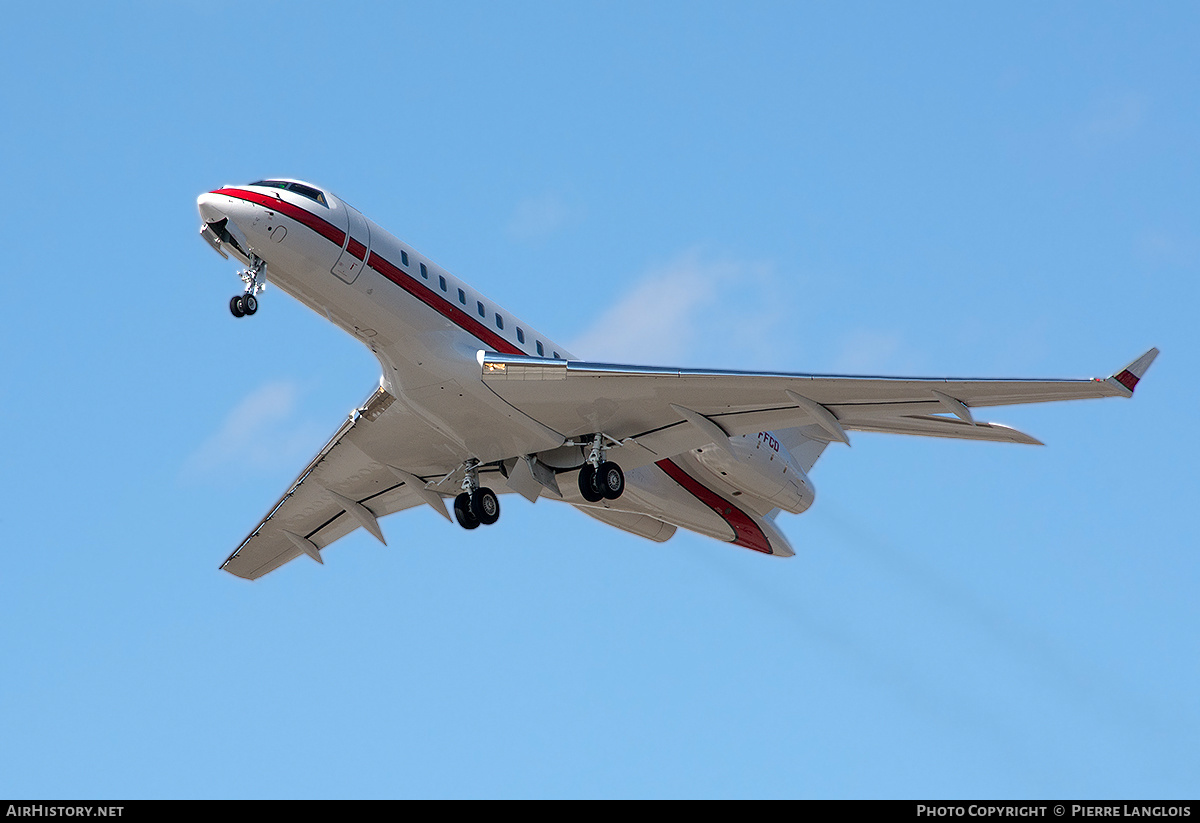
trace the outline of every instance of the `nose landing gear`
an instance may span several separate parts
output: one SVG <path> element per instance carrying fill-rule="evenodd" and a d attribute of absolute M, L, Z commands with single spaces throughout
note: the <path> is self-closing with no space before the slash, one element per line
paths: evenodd
<path fill-rule="evenodd" d="M 232 314 L 236 317 L 252 315 L 257 312 L 257 298 L 252 294 L 247 294 L 243 295 L 236 295 L 230 299 L 229 307 Z"/>
<path fill-rule="evenodd" d="M 255 314 L 258 308 L 257 294 L 263 291 L 266 287 L 266 262 L 256 255 L 251 255 L 251 267 L 238 274 L 246 285 L 244 293 L 231 298 L 229 304 L 230 312 L 236 317 L 249 316 Z"/>

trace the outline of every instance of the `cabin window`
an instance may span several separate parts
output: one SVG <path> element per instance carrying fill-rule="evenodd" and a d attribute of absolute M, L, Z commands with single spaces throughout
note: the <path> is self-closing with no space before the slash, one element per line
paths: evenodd
<path fill-rule="evenodd" d="M 421 275 L 425 280 L 429 277 L 427 268 L 425 264 L 421 262 L 420 267 Z"/>
<path fill-rule="evenodd" d="M 441 290 L 445 292 L 448 290 L 446 278 L 443 276 L 439 276 L 439 282 Z"/>
<path fill-rule="evenodd" d="M 536 349 L 539 356 L 544 356 L 544 349 L 543 345 L 541 341 L 536 341 Z"/>
<path fill-rule="evenodd" d="M 486 318 L 486 312 L 484 304 L 481 302 L 477 302 L 477 312 L 481 318 Z"/>
<path fill-rule="evenodd" d="M 458 291 L 458 299 L 461 304 L 466 305 L 467 303 L 466 295 L 464 290 L 460 288 Z"/>
<path fill-rule="evenodd" d="M 522 328 L 518 327 L 517 326 L 516 331 L 518 340 L 521 344 L 525 342 L 525 335 Z"/>
<path fill-rule="evenodd" d="M 402 264 L 407 267 L 409 264 L 408 256 L 406 251 L 402 250 L 401 253 Z"/>
<path fill-rule="evenodd" d="M 497 328 L 502 329 L 504 328 L 504 324 L 502 316 L 498 312 L 495 316 L 495 321 Z"/>

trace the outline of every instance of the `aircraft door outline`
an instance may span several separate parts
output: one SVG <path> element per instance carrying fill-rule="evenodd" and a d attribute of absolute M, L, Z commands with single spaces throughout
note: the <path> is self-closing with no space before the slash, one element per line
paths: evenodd
<path fill-rule="evenodd" d="M 371 238 L 369 224 L 365 217 L 354 208 L 343 202 L 348 218 L 348 228 L 346 242 L 338 259 L 331 269 L 332 273 L 348 284 L 352 283 L 366 266 L 371 246 Z"/>

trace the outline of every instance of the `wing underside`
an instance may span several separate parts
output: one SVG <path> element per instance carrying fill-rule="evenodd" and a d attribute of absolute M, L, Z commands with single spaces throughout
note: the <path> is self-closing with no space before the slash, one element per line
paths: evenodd
<path fill-rule="evenodd" d="M 1110 378 L 1039 380 L 876 377 L 674 369 L 554 360 L 482 352 L 482 380 L 500 396 L 521 411 L 570 438 L 600 431 L 634 448 L 622 449 L 622 463 L 640 451 L 642 464 L 693 448 L 711 423 L 718 437 L 804 427 L 810 437 L 848 443 L 847 430 L 1034 444 L 1039 440 L 1004 425 L 976 421 L 971 408 L 1132 395 L 1133 388 L 1158 353 L 1153 349 Z"/>
<path fill-rule="evenodd" d="M 1158 352 L 1153 349 L 1110 378 L 1044 380 L 899 378 L 671 369 L 557 360 L 486 352 L 479 353 L 483 382 L 508 404 L 569 441 L 600 433 L 620 444 L 618 461 L 627 470 L 668 460 L 721 438 L 770 430 L 796 430 L 823 449 L 823 442 L 848 441 L 847 430 L 1036 444 L 1035 438 L 999 424 L 976 421 L 971 408 L 1129 395 Z M 232 574 L 254 580 L 305 553 L 321 563 L 321 550 L 359 526 L 384 541 L 378 518 L 426 503 L 449 520 L 443 497 L 458 491 L 453 476 L 469 454 L 381 388 L 349 417 L 221 567 Z M 675 527 L 652 517 L 623 513 L 613 525 L 656 540 L 667 540 Z M 507 462 L 510 469 L 545 445 L 528 444 L 530 455 L 515 452 Z M 480 469 L 498 473 L 500 462 Z"/>
<path fill-rule="evenodd" d="M 384 542 L 377 518 L 423 504 L 431 505 L 444 517 L 448 517 L 441 493 L 428 487 L 456 468 L 443 437 L 400 406 L 381 388 L 346 420 L 231 556 L 222 565 L 223 570 L 248 579 L 256 579 L 304 553 L 321 563 L 321 550 L 360 526 Z"/>

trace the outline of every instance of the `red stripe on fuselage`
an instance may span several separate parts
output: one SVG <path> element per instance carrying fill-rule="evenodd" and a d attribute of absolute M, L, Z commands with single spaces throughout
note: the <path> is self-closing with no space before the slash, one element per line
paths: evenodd
<path fill-rule="evenodd" d="M 733 528 L 736 538 L 733 543 L 762 553 L 773 554 L 767 536 L 749 515 L 702 484 L 670 459 L 656 461 L 657 466 L 699 500 L 715 512 Z"/>
<path fill-rule="evenodd" d="M 471 315 L 435 293 L 403 270 L 373 251 L 367 260 L 367 265 L 400 287 L 427 306 L 500 353 L 521 355 L 525 352 L 481 323 Z M 690 493 L 720 516 L 734 531 L 736 537 L 733 543 L 762 553 L 773 554 L 767 536 L 749 515 L 702 484 L 669 459 L 656 461 L 657 466 Z M 218 190 L 214 193 L 235 197 L 275 210 L 303 224 L 341 248 L 346 242 L 346 233 L 316 215 L 279 198 L 237 188 Z M 347 249 L 361 260 L 367 249 L 351 236 Z"/>
<path fill-rule="evenodd" d="M 233 197 L 257 204 L 278 212 L 305 225 L 341 248 L 345 244 L 346 233 L 322 218 L 300 207 L 285 201 L 278 197 L 267 196 L 256 192 L 234 188 L 217 189 L 214 193 Z"/>
<path fill-rule="evenodd" d="M 429 307 L 491 347 L 495 352 L 520 355 L 526 353 L 485 326 L 465 311 L 455 306 L 446 299 L 439 297 L 427 287 L 417 281 L 410 275 L 373 251 L 369 257 L 368 266 L 396 284 Z"/>
<path fill-rule="evenodd" d="M 368 266 L 390 280 L 429 307 L 491 347 L 495 352 L 522 355 L 523 351 L 444 298 L 439 297 L 428 287 L 419 283 L 410 275 L 375 252 L 371 252 L 367 261 Z M 346 234 L 328 222 L 306 210 L 277 198 L 237 188 L 226 188 L 213 192 L 245 200 L 275 210 L 305 225 L 341 248 L 346 239 Z M 361 260 L 366 253 L 366 247 L 351 237 L 347 249 Z"/>

